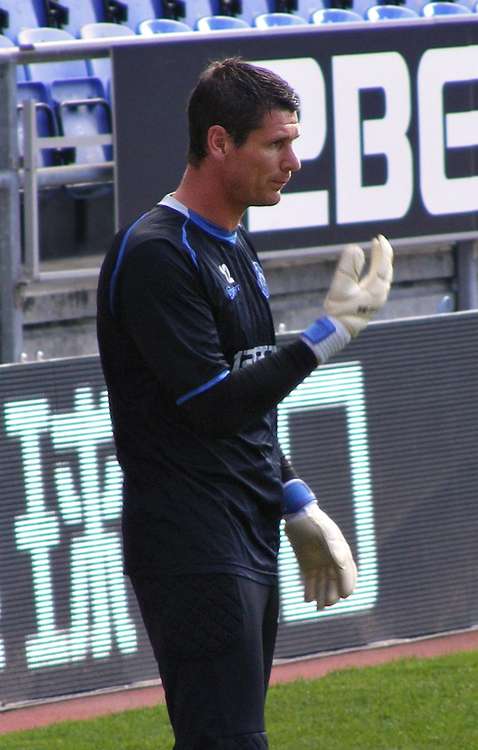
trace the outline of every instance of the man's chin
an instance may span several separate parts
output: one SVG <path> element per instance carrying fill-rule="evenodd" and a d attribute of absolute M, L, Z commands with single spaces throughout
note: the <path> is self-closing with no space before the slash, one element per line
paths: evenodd
<path fill-rule="evenodd" d="M 251 206 L 258 207 L 262 207 L 273 206 L 279 203 L 282 197 L 280 191 L 272 193 L 268 196 L 261 199 L 257 199 L 255 202 L 250 204 Z"/>

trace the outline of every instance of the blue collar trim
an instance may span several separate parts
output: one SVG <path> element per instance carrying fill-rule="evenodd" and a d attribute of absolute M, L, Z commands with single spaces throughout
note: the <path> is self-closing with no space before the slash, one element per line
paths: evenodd
<path fill-rule="evenodd" d="M 168 194 L 160 201 L 158 205 L 165 205 L 181 213 L 187 217 L 204 231 L 218 239 L 227 242 L 231 244 L 235 244 L 237 239 L 237 230 L 229 231 L 213 223 L 208 221 L 203 217 L 191 209 L 189 209 L 170 194 Z"/>

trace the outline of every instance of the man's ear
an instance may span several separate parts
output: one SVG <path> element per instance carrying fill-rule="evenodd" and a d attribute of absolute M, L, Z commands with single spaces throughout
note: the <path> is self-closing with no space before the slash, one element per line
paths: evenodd
<path fill-rule="evenodd" d="M 225 128 L 219 125 L 214 125 L 209 128 L 207 140 L 208 150 L 209 155 L 216 159 L 223 159 L 230 147 L 231 141 L 230 137 Z"/>

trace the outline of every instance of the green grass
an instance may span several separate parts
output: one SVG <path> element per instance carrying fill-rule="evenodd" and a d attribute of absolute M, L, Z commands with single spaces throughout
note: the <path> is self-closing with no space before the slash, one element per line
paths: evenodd
<path fill-rule="evenodd" d="M 271 687 L 268 700 L 267 723 L 271 750 L 478 750 L 478 653 L 472 652 L 426 660 L 406 659 L 376 667 L 338 671 L 318 680 L 302 681 Z M 60 723 L 43 729 L 0 735 L 0 750 L 171 750 L 172 738 L 164 705 L 159 708 L 130 711 L 89 721 Z"/>

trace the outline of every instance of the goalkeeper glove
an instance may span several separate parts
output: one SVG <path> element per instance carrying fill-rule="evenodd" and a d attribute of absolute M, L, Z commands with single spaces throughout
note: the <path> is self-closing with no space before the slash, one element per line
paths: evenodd
<path fill-rule="evenodd" d="M 318 319 L 303 332 L 302 339 L 314 352 L 319 363 L 323 364 L 332 356 L 338 352 L 365 328 L 373 314 L 379 310 L 386 302 L 390 288 L 393 274 L 393 249 L 385 237 L 379 235 L 372 240 L 371 262 L 368 274 L 362 280 L 360 277 L 365 261 L 364 253 L 358 245 L 347 245 L 342 253 L 328 293 L 324 302 L 325 316 Z"/>
<path fill-rule="evenodd" d="M 342 533 L 333 520 L 319 508 L 315 495 L 301 479 L 292 479 L 284 484 L 285 515 L 285 532 L 295 553 L 304 582 L 304 601 L 309 602 L 316 601 L 318 610 L 334 604 L 341 598 L 346 598 L 352 594 L 355 588 L 357 577 L 357 569 L 349 546 Z"/>

